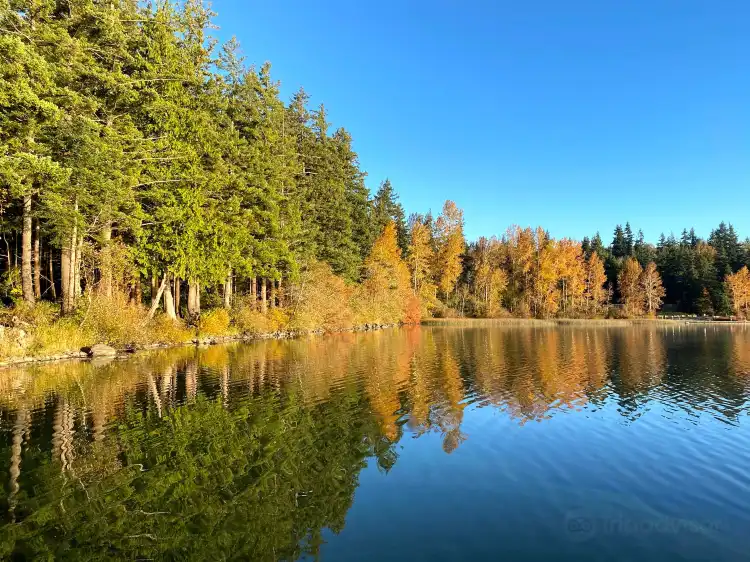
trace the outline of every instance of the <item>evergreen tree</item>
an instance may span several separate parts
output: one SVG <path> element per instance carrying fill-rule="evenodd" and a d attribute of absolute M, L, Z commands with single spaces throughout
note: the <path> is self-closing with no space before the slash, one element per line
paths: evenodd
<path fill-rule="evenodd" d="M 614 258 L 623 258 L 629 256 L 629 247 L 628 240 L 625 233 L 620 225 L 617 225 L 614 231 L 613 240 L 611 244 L 611 252 Z"/>
<path fill-rule="evenodd" d="M 626 222 L 624 231 L 625 247 L 626 255 L 629 256 L 633 255 L 634 245 L 634 238 L 632 230 L 629 222 Z"/>
<path fill-rule="evenodd" d="M 389 179 L 385 179 L 381 184 L 373 199 L 374 219 L 374 225 L 377 230 L 382 230 L 390 221 L 394 222 L 396 229 L 399 247 L 405 252 L 408 246 L 405 216 L 403 208 L 398 201 L 398 197 Z"/>

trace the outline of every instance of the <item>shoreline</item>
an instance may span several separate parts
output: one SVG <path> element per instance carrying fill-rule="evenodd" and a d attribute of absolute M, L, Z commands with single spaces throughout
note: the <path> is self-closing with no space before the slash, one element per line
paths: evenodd
<path fill-rule="evenodd" d="M 103 357 L 126 358 L 141 352 L 192 346 L 197 347 L 218 345 L 232 343 L 248 343 L 264 340 L 275 340 L 298 339 L 306 336 L 377 331 L 402 326 L 407 324 L 365 324 L 346 329 L 334 330 L 315 329 L 311 330 L 290 330 L 253 334 L 229 335 L 202 335 L 191 340 L 182 342 L 149 344 L 137 346 L 127 346 L 123 348 L 116 348 L 116 355 L 104 356 L 93 355 L 82 350 L 59 353 L 51 355 L 31 356 L 4 359 L 0 360 L 0 369 L 43 363 L 51 363 L 72 360 L 88 360 L 99 359 Z"/>
<path fill-rule="evenodd" d="M 672 325 L 694 325 L 733 326 L 750 324 L 749 320 L 712 320 L 686 317 L 682 318 L 636 318 L 614 319 L 566 318 L 539 319 L 535 318 L 511 318 L 434 318 L 422 320 L 422 324 L 429 326 L 468 326 L 472 324 L 517 327 L 527 326 L 532 327 L 585 326 L 593 327 L 597 326 L 606 327 L 623 327 L 657 325 L 667 326 Z"/>
<path fill-rule="evenodd" d="M 567 318 L 544 319 L 528 318 L 432 318 L 421 320 L 420 326 L 469 327 L 485 325 L 501 327 L 556 327 L 567 326 L 612 327 L 616 328 L 651 325 L 678 325 L 747 326 L 750 321 L 744 320 L 716 320 L 692 318 L 579 319 Z M 366 324 L 346 329 L 334 330 L 317 329 L 313 330 L 293 330 L 241 335 L 205 335 L 183 342 L 150 344 L 120 348 L 116 348 L 117 354 L 113 357 L 124 358 L 140 352 L 191 346 L 210 346 L 231 343 L 249 343 L 262 340 L 275 340 L 296 339 L 308 336 L 344 333 L 369 332 L 402 326 L 407 324 Z M 71 360 L 90 360 L 98 358 L 82 350 L 78 350 L 50 355 L 17 357 L 0 360 L 0 369 L 43 363 L 50 363 Z"/>

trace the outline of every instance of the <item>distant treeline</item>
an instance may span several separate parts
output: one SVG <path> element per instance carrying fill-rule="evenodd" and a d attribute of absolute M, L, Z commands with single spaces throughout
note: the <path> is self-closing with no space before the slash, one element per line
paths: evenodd
<path fill-rule="evenodd" d="M 664 237 L 656 247 L 618 226 L 612 244 L 605 246 L 599 236 L 581 242 L 551 239 L 543 229 L 510 228 L 504 236 L 466 244 L 461 210 L 448 200 L 437 219 L 430 214 L 406 216 L 388 179 L 371 195 L 347 130 L 331 128 L 323 105 L 311 109 L 303 89 L 284 102 L 267 64 L 258 69 L 245 64 L 235 39 L 219 45 L 210 35 L 213 14 L 200 0 L 144 2 L 134 0 L 7 0 L 0 4 L 0 271 L 5 304 L 24 302 L 27 308 L 40 300 L 59 302 L 64 316 L 76 311 L 81 302 L 124 295 L 137 306 L 144 302 L 172 319 L 200 317 L 201 304 L 235 309 L 240 296 L 254 311 L 291 305 L 298 318 L 309 301 L 326 310 L 346 305 L 334 313 L 308 310 L 305 325 L 412 320 L 427 312 L 439 315 L 602 316 L 619 304 L 623 315 L 654 313 L 665 302 L 684 312 L 746 313 L 750 295 L 747 270 L 732 276 L 748 263 L 748 243 L 740 243 L 732 228 L 722 224 L 706 242 L 687 231 L 680 240 Z"/>
<path fill-rule="evenodd" d="M 732 226 L 722 223 L 704 240 L 698 237 L 693 229 L 684 230 L 680 238 L 662 236 L 656 245 L 646 242 L 641 231 L 634 237 L 630 224 L 616 226 L 611 243 L 606 245 L 599 234 L 579 242 L 567 239 L 553 240 L 543 228 L 536 229 L 512 227 L 500 238 L 482 238 L 468 246 L 458 287 L 449 303 L 467 315 L 494 316 L 509 312 L 522 316 L 574 316 L 611 315 L 636 316 L 646 313 L 653 314 L 665 305 L 674 311 L 704 315 L 747 315 L 750 302 L 750 241 L 741 242 Z"/>

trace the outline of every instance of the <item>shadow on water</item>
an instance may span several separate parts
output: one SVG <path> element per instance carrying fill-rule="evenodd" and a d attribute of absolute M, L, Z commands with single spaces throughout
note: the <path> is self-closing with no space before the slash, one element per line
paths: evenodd
<path fill-rule="evenodd" d="M 554 419 L 569 414 L 569 428 L 593 428 L 588 436 L 596 442 L 607 425 L 612 440 L 642 439 L 638 427 L 723 427 L 743 431 L 746 424 L 750 374 L 750 331 L 742 327 L 652 327 L 463 328 L 419 327 L 370 333 L 152 352 L 106 363 L 64 363 L 0 371 L 0 464 L 5 487 L 0 503 L 4 518 L 0 534 L 0 556 L 31 560 L 39 558 L 246 559 L 270 560 L 315 557 L 325 550 L 326 537 L 342 532 L 364 470 L 386 474 L 400 463 L 418 466 L 404 437 L 425 438 L 454 459 L 468 441 L 465 465 L 497 461 L 493 458 L 470 457 L 473 446 L 497 450 L 506 442 L 518 470 L 563 484 L 578 474 L 573 467 L 561 478 L 528 451 L 539 445 L 540 433 L 517 433 L 530 422 L 538 422 L 548 438 L 559 433 Z M 494 421 L 487 422 L 481 412 L 494 412 Z M 646 495 L 633 483 L 631 493 Z"/>

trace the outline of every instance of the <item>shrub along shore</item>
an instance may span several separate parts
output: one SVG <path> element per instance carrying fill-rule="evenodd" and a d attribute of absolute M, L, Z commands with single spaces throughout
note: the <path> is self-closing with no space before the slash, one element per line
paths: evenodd
<path fill-rule="evenodd" d="M 273 337 L 291 337 L 309 333 L 372 329 L 406 323 L 418 323 L 422 315 L 422 303 L 410 287 L 408 269 L 401 256 L 394 224 L 388 223 L 365 261 L 366 277 L 361 283 L 347 283 L 323 262 L 311 262 L 282 292 L 277 285 L 274 291 L 260 291 L 260 299 L 254 293 L 223 300 L 223 306 L 205 310 L 200 315 L 190 316 L 188 310 L 175 307 L 174 294 L 169 295 L 162 289 L 156 291 L 148 308 L 122 292 L 114 292 L 110 297 L 95 291 L 84 292 L 71 313 L 63 314 L 60 305 L 45 301 L 29 304 L 22 300 L 0 312 L 0 361 L 5 364 L 39 360 L 84 356 L 83 350 L 97 344 L 106 344 L 123 351 L 156 347 Z"/>

